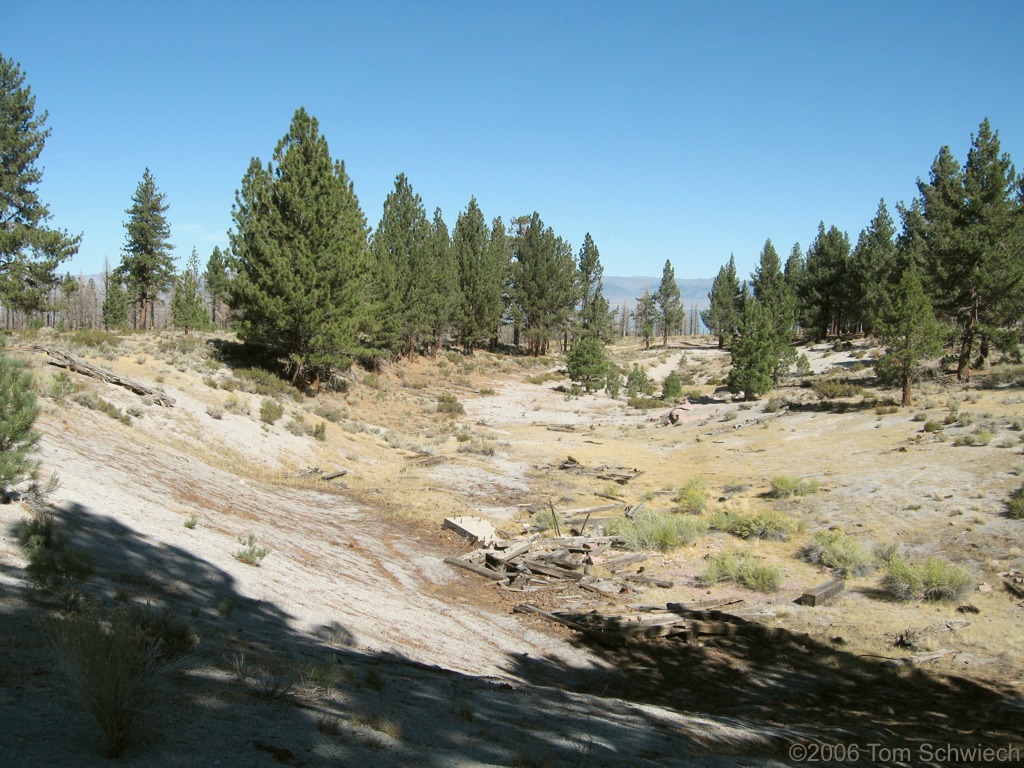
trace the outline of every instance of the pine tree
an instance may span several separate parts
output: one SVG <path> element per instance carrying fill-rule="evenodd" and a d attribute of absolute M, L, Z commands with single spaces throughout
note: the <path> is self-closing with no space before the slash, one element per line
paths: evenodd
<path fill-rule="evenodd" d="M 513 239 L 513 254 L 515 261 L 513 273 L 512 295 L 516 310 L 525 328 L 529 353 L 536 356 L 547 353 L 549 344 L 556 334 L 564 328 L 574 304 L 575 260 L 570 246 L 541 221 L 538 213 L 534 212 L 531 217 L 518 219 L 519 234 Z"/>
<path fill-rule="evenodd" d="M 45 305 L 49 289 L 56 284 L 56 268 L 77 252 L 82 237 L 46 226 L 51 217 L 48 206 L 40 200 L 37 189 L 42 179 L 42 170 L 37 163 L 50 132 L 45 126 L 48 115 L 45 111 L 38 116 L 35 112 L 35 100 L 20 68 L 15 62 L 0 55 L 0 206 L 0 298 L 8 307 L 25 311 L 41 310 Z"/>
<path fill-rule="evenodd" d="M 739 329 L 740 321 L 741 289 L 736 270 L 734 256 L 731 255 L 728 263 L 722 266 L 713 282 L 711 290 L 708 295 L 709 307 L 701 313 L 701 319 L 710 332 L 718 336 L 718 348 L 725 348 L 726 340 L 735 336 Z"/>
<path fill-rule="evenodd" d="M 399 174 L 395 180 L 393 191 L 389 193 L 384 203 L 382 218 L 373 234 L 371 248 L 376 268 L 380 303 L 386 310 L 381 317 L 380 338 L 383 346 L 397 353 L 412 357 L 428 323 L 428 308 L 422 300 L 431 281 L 427 256 L 427 241 L 430 229 L 422 199 L 415 193 L 405 174 Z"/>
<path fill-rule="evenodd" d="M 113 273 L 105 272 L 105 294 L 101 309 L 103 325 L 107 329 L 120 329 L 126 327 L 128 322 L 129 303 L 128 296 L 119 278 Z"/>
<path fill-rule="evenodd" d="M 886 348 L 885 353 L 875 365 L 880 378 L 898 381 L 902 390 L 901 406 L 911 406 L 911 385 L 921 369 L 923 360 L 939 354 L 942 350 L 944 329 L 936 319 L 915 269 L 911 268 L 905 271 L 897 288 L 893 291 L 889 301 L 879 317 L 878 334 Z"/>
<path fill-rule="evenodd" d="M 667 348 L 669 334 L 678 328 L 682 320 L 682 308 L 680 292 L 674 276 L 674 271 L 670 261 L 666 260 L 660 285 L 654 296 L 663 337 L 663 347 Z"/>
<path fill-rule="evenodd" d="M 592 336 L 581 339 L 575 344 L 567 356 L 567 372 L 572 381 L 581 383 L 588 393 L 593 391 L 602 385 L 606 377 L 608 365 L 605 357 L 603 345 L 599 339 Z"/>
<path fill-rule="evenodd" d="M 171 285 L 174 275 L 174 266 L 170 242 L 170 228 L 166 218 L 166 213 L 169 207 L 163 194 L 158 191 L 150 170 L 146 167 L 142 179 L 132 197 L 132 206 L 126 209 L 128 220 L 124 225 L 127 233 L 121 263 L 115 271 L 116 275 L 126 283 L 129 295 L 138 307 L 137 328 L 147 327 L 147 303 L 155 301 L 160 291 L 167 289 Z"/>
<path fill-rule="evenodd" d="M 833 225 L 827 231 L 822 221 L 816 238 L 808 249 L 805 265 L 805 271 L 801 284 L 801 303 L 804 311 L 803 324 L 805 328 L 817 334 L 821 338 L 841 333 L 850 317 L 850 244 L 848 236 Z"/>
<path fill-rule="evenodd" d="M 318 122 L 300 107 L 292 119 L 288 133 L 278 142 L 273 159 L 265 168 L 256 157 L 251 162 L 232 210 L 236 228 L 229 234 L 235 278 L 231 282 L 231 305 L 239 315 L 235 325 L 240 338 L 288 360 L 293 370 L 293 383 L 310 382 L 315 386 L 335 369 L 348 367 L 354 356 L 366 352 L 360 339 L 373 330 L 374 307 L 369 297 L 370 277 L 366 222 L 343 163 L 332 161 L 326 139 L 320 135 Z"/>
<path fill-rule="evenodd" d="M 458 270 L 455 263 L 451 237 L 440 208 L 436 208 L 426 243 L 426 257 L 427 263 L 424 300 L 427 306 L 427 325 L 424 332 L 430 344 L 431 355 L 435 353 L 450 331 L 455 321 L 459 307 Z"/>
<path fill-rule="evenodd" d="M 779 383 L 797 357 L 794 345 L 796 301 L 786 281 L 782 268 L 781 260 L 769 238 L 763 247 L 756 270 L 752 276 L 751 285 L 754 297 L 761 303 L 771 320 L 775 347 L 774 354 L 777 359 L 777 364 L 772 376 L 773 384 Z"/>
<path fill-rule="evenodd" d="M 206 293 L 210 301 L 212 325 L 217 326 L 226 322 L 227 310 L 226 303 L 230 294 L 231 277 L 228 266 L 228 257 L 215 245 L 208 260 L 204 274 L 203 281 Z"/>
<path fill-rule="evenodd" d="M 579 321 L 583 338 L 596 338 L 601 341 L 609 341 L 610 331 L 610 313 L 609 304 L 602 292 L 603 267 L 600 262 L 600 255 L 596 245 L 588 231 L 579 253 L 577 277 L 578 291 L 580 298 Z"/>
<path fill-rule="evenodd" d="M 654 333 L 657 311 L 654 298 L 645 286 L 643 294 L 636 299 L 637 303 L 634 313 L 634 323 L 636 336 L 643 338 L 645 345 L 645 350 L 650 348 Z"/>
<path fill-rule="evenodd" d="M 187 330 L 202 329 L 208 328 L 209 323 L 207 313 L 203 303 L 201 280 L 197 250 L 193 248 L 192 253 L 187 262 L 185 267 L 177 277 L 172 302 L 173 326 Z"/>
<path fill-rule="evenodd" d="M 865 333 L 873 333 L 880 313 L 884 310 L 897 268 L 897 248 L 895 238 L 896 233 L 895 226 L 883 199 L 879 203 L 876 213 L 868 227 L 861 232 L 851 258 L 850 275 L 852 314 Z"/>
<path fill-rule="evenodd" d="M 732 392 L 742 394 L 744 400 L 753 400 L 771 389 L 773 374 L 777 366 L 777 350 L 774 327 L 770 316 L 758 300 L 748 294 L 744 294 L 739 331 L 730 348 L 732 364 L 727 383 Z"/>
<path fill-rule="evenodd" d="M 33 430 L 33 425 L 39 413 L 30 374 L 19 361 L 5 354 L 0 342 L 0 491 L 5 486 L 16 483 L 25 478 L 33 477 L 37 466 L 30 456 L 35 451 L 40 435 Z"/>
<path fill-rule="evenodd" d="M 971 356 L 977 344 L 984 365 L 992 342 L 1010 349 L 1018 340 L 1012 329 L 1024 311 L 1024 261 L 1019 256 L 1023 245 L 1021 183 L 1007 154 L 1001 153 L 999 139 L 986 118 L 973 138 L 966 165 L 962 170 L 947 146 L 942 147 L 933 163 L 928 183 L 917 181 L 922 198 L 904 213 L 905 241 L 913 244 L 924 268 L 924 278 L 938 314 L 959 328 L 958 378 L 965 379 L 970 375 Z"/>

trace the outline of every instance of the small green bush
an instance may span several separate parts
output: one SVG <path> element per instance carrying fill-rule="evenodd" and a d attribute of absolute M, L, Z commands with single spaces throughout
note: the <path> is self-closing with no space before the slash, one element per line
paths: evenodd
<path fill-rule="evenodd" d="M 236 381 L 236 388 L 248 393 L 272 397 L 294 399 L 297 390 L 277 374 L 262 368 L 248 368 L 235 371 Z"/>
<path fill-rule="evenodd" d="M 813 384 L 813 388 L 818 395 L 823 399 L 846 398 L 858 396 L 863 394 L 863 389 L 859 386 L 855 384 L 837 379 L 827 379 Z"/>
<path fill-rule="evenodd" d="M 466 440 L 460 440 L 461 444 L 457 450 L 460 453 L 473 454 L 485 456 L 493 456 L 496 451 L 496 444 L 491 440 L 480 437 L 473 436 Z M 463 437 L 459 434 L 458 438 Z"/>
<path fill-rule="evenodd" d="M 648 396 L 652 395 L 654 390 L 654 385 L 648 376 L 647 372 L 637 364 L 633 364 L 632 368 L 629 373 L 626 380 L 627 395 L 631 400 L 642 394 Z"/>
<path fill-rule="evenodd" d="M 794 496 L 802 496 L 809 495 L 818 492 L 820 485 L 818 480 L 810 478 L 801 478 L 789 475 L 778 475 L 771 479 L 772 490 L 770 495 L 776 498 L 788 498 Z"/>
<path fill-rule="evenodd" d="M 731 551 L 709 557 L 701 579 L 704 584 L 709 585 L 724 582 L 736 583 L 753 590 L 766 593 L 777 591 L 781 584 L 782 576 L 781 569 L 742 551 Z"/>
<path fill-rule="evenodd" d="M 260 409 L 260 418 L 262 422 L 269 424 L 273 424 L 283 416 L 284 412 L 284 405 L 272 398 L 268 397 L 263 399 Z"/>
<path fill-rule="evenodd" d="M 1011 518 L 1018 519 L 1024 519 L 1024 486 L 1022 486 L 1012 493 L 1008 503 L 1008 513 Z"/>
<path fill-rule="evenodd" d="M 676 371 L 672 371 L 664 380 L 662 386 L 662 399 L 668 401 L 672 401 L 682 396 L 682 382 L 679 375 Z"/>
<path fill-rule="evenodd" d="M 882 584 L 886 592 L 895 599 L 900 600 L 922 599 L 932 601 L 954 601 L 959 599 L 972 588 L 972 579 L 967 571 L 946 561 L 933 557 L 920 564 L 911 563 L 898 555 L 893 555 L 886 565 L 886 572 Z"/>
<path fill-rule="evenodd" d="M 702 478 L 690 478 L 682 487 L 675 498 L 678 504 L 677 511 L 687 513 L 701 513 L 706 509 L 709 502 L 708 482 Z"/>
<path fill-rule="evenodd" d="M 862 576 L 870 573 L 874 566 L 872 556 L 860 543 L 848 536 L 842 530 L 826 530 L 816 534 L 812 543 L 805 547 L 802 553 L 803 558 L 810 563 L 823 565 L 832 569 L 835 574 L 845 578 Z"/>
<path fill-rule="evenodd" d="M 652 549 L 667 550 L 692 543 L 707 527 L 703 520 L 695 516 L 681 515 L 646 509 L 641 509 L 631 518 L 624 518 L 613 521 L 608 527 L 609 533 L 620 538 L 628 549 L 637 550 Z"/>
<path fill-rule="evenodd" d="M 238 541 L 242 548 L 235 553 L 234 557 L 241 562 L 255 566 L 259 566 L 261 562 L 270 552 L 270 548 L 257 543 L 257 538 L 254 533 L 250 533 L 246 539 L 239 538 Z"/>
<path fill-rule="evenodd" d="M 640 410 L 647 410 L 657 408 L 661 408 L 664 404 L 660 399 L 649 397 L 637 397 L 630 397 L 628 401 L 628 405 L 633 408 Z"/>
<path fill-rule="evenodd" d="M 311 433 L 314 439 L 322 442 L 326 442 L 326 426 L 324 422 L 319 422 L 314 427 Z"/>
<path fill-rule="evenodd" d="M 928 419 L 924 424 L 922 428 L 924 432 L 929 433 L 933 433 L 942 430 L 943 424 L 939 421 L 935 419 Z"/>
<path fill-rule="evenodd" d="M 720 509 L 711 518 L 710 527 L 746 539 L 757 539 L 787 541 L 798 529 L 797 523 L 787 515 L 773 510 L 766 510 L 749 513 L 735 513 Z"/>
<path fill-rule="evenodd" d="M 449 416 L 454 417 L 465 414 L 465 409 L 462 403 L 452 394 L 443 394 L 438 397 L 437 404 L 437 412 Z"/>
<path fill-rule="evenodd" d="M 233 392 L 231 392 L 225 400 L 223 408 L 228 412 L 238 415 L 248 415 L 250 411 L 250 404 L 247 396 Z"/>

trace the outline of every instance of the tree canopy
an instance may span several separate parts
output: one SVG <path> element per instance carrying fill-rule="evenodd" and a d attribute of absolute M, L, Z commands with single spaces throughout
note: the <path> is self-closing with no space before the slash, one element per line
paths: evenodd
<path fill-rule="evenodd" d="M 35 99 L 19 67 L 15 62 L 0 55 L 0 194 L 0 297 L 8 306 L 27 311 L 43 309 L 49 288 L 57 283 L 56 271 L 59 265 L 77 252 L 81 238 L 47 226 L 51 216 L 48 206 L 39 198 L 38 188 L 42 180 L 42 170 L 37 164 L 51 130 L 45 127 L 48 113 L 35 114 Z"/>
<path fill-rule="evenodd" d="M 264 347 L 290 364 L 294 382 L 320 383 L 321 377 L 336 368 L 345 368 L 362 349 L 364 335 L 372 330 L 373 319 L 366 221 L 342 162 L 333 161 L 317 121 L 300 107 L 266 167 L 254 157 L 244 177 L 233 208 L 234 229 L 229 233 L 235 277 L 231 285 L 231 304 L 238 313 L 236 328 L 241 340 Z"/>
<path fill-rule="evenodd" d="M 132 204 L 126 211 L 129 219 L 125 222 L 126 236 L 121 263 L 115 271 L 115 275 L 126 283 L 129 295 L 138 307 L 137 328 L 147 327 L 147 304 L 156 300 L 158 293 L 171 285 L 175 271 L 170 240 L 170 229 L 166 216 L 169 207 L 163 194 L 157 188 L 150 170 L 146 168 L 132 198 Z"/>

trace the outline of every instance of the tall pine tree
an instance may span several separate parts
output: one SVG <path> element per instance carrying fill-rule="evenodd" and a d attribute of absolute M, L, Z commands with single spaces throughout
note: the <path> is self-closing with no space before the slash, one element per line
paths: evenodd
<path fill-rule="evenodd" d="M 645 350 L 650 348 L 651 342 L 654 336 L 657 312 L 654 298 L 645 286 L 643 294 L 636 299 L 637 303 L 634 312 L 634 326 L 636 335 L 644 340 Z"/>
<path fill-rule="evenodd" d="M 901 406 L 906 407 L 912 404 L 912 383 L 919 373 L 924 360 L 941 353 L 944 333 L 942 326 L 936 319 L 915 268 L 905 270 L 898 286 L 892 292 L 879 317 L 878 326 L 878 336 L 886 347 L 884 355 L 876 362 L 876 368 L 881 378 L 897 381 L 902 389 Z"/>
<path fill-rule="evenodd" d="M 884 311 L 897 267 L 897 249 L 895 239 L 896 232 L 894 223 L 883 199 L 879 203 L 875 216 L 868 227 L 861 232 L 851 258 L 851 269 L 852 301 L 854 313 L 863 330 L 869 334 L 874 332 L 880 313 Z"/>
<path fill-rule="evenodd" d="M 323 376 L 350 364 L 354 356 L 365 351 L 362 338 L 373 330 L 375 308 L 370 299 L 370 273 L 366 221 L 342 162 L 332 160 L 326 139 L 320 134 L 317 120 L 301 108 L 294 114 L 287 134 L 278 142 L 272 161 L 265 166 L 253 157 L 232 211 L 236 229 L 229 233 L 235 277 L 231 284 L 231 303 L 238 316 L 234 324 L 241 340 L 263 347 L 290 363 L 295 383 L 309 382 L 318 387 Z"/>
<path fill-rule="evenodd" d="M 718 348 L 724 348 L 727 340 L 735 336 L 739 329 L 742 294 L 737 274 L 734 256 L 731 254 L 729 261 L 721 267 L 712 284 L 712 288 L 708 295 L 709 307 L 701 312 L 701 319 L 710 332 L 718 337 Z"/>
<path fill-rule="evenodd" d="M 206 293 L 209 298 L 211 318 L 213 325 L 217 326 L 226 322 L 228 308 L 227 303 L 230 293 L 231 274 L 229 270 L 227 256 L 215 245 L 207 262 L 203 280 Z"/>
<path fill-rule="evenodd" d="M 8 307 L 28 311 L 44 308 L 49 289 L 57 283 L 56 268 L 77 252 L 82 236 L 71 236 L 65 231 L 50 228 L 47 224 L 51 217 L 50 208 L 39 198 L 38 187 L 42 180 L 42 169 L 36 165 L 51 131 L 45 125 L 48 113 L 35 113 L 35 100 L 20 68 L 15 62 L 0 55 L 0 206 L 0 298 Z"/>
<path fill-rule="evenodd" d="M 147 309 L 150 303 L 155 301 L 160 292 L 171 286 L 175 271 L 170 240 L 170 229 L 166 216 L 169 207 L 164 194 L 158 190 L 150 170 L 146 168 L 132 198 L 132 204 L 126 211 L 129 220 L 125 222 L 126 236 L 121 263 L 115 271 L 116 275 L 125 282 L 130 297 L 138 309 L 136 328 L 147 328 Z"/>
<path fill-rule="evenodd" d="M 564 328 L 574 304 L 575 261 L 569 244 L 556 235 L 550 227 L 545 226 L 535 211 L 530 217 L 523 217 L 517 221 L 519 232 L 513 241 L 514 262 L 512 292 L 516 312 L 526 332 L 528 351 L 535 356 L 547 353 L 551 340 Z"/>
<path fill-rule="evenodd" d="M 663 270 L 662 280 L 654 296 L 656 306 L 663 337 L 663 347 L 668 348 L 668 336 L 681 325 L 684 310 L 682 306 L 680 292 L 675 279 L 674 270 L 670 261 L 666 260 Z"/>
<path fill-rule="evenodd" d="M 610 310 L 608 301 L 603 295 L 603 267 L 600 261 L 600 254 L 589 232 L 585 236 L 578 258 L 577 282 L 580 305 L 579 312 L 579 321 L 582 338 L 595 338 L 603 342 L 608 341 L 610 334 Z"/>
<path fill-rule="evenodd" d="M 841 333 L 850 317 L 850 244 L 848 236 L 833 225 L 827 231 L 822 221 L 816 238 L 808 249 L 805 265 L 805 271 L 801 284 L 801 304 L 805 314 L 802 319 L 804 328 L 821 338 Z"/>
<path fill-rule="evenodd" d="M 773 327 L 774 353 L 777 363 L 772 375 L 773 384 L 778 384 L 797 357 L 794 345 L 796 300 L 786 281 L 782 268 L 781 260 L 769 238 L 763 246 L 758 265 L 751 279 L 751 285 L 754 297 L 761 303 L 769 317 Z"/>
<path fill-rule="evenodd" d="M 430 229 L 422 199 L 415 193 L 405 174 L 400 174 L 395 178 L 394 188 L 385 199 L 382 217 L 373 235 L 371 245 L 376 271 L 380 302 L 384 310 L 381 316 L 380 338 L 384 346 L 395 352 L 412 356 L 429 322 L 429 307 L 424 302 L 432 278 L 427 253 L 427 245 Z"/>

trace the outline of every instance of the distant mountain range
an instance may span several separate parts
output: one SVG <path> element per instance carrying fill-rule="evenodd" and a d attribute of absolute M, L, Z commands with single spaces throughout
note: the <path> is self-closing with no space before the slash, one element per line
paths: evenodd
<path fill-rule="evenodd" d="M 652 294 L 659 288 L 661 277 L 603 276 L 603 293 L 612 308 L 621 307 L 624 302 L 631 310 L 635 308 L 637 298 L 642 296 L 645 287 Z M 683 306 L 688 311 L 692 304 L 699 309 L 705 309 L 709 303 L 708 296 L 713 282 L 713 278 L 697 278 L 695 279 L 677 279 L 676 282 L 679 287 Z"/>

